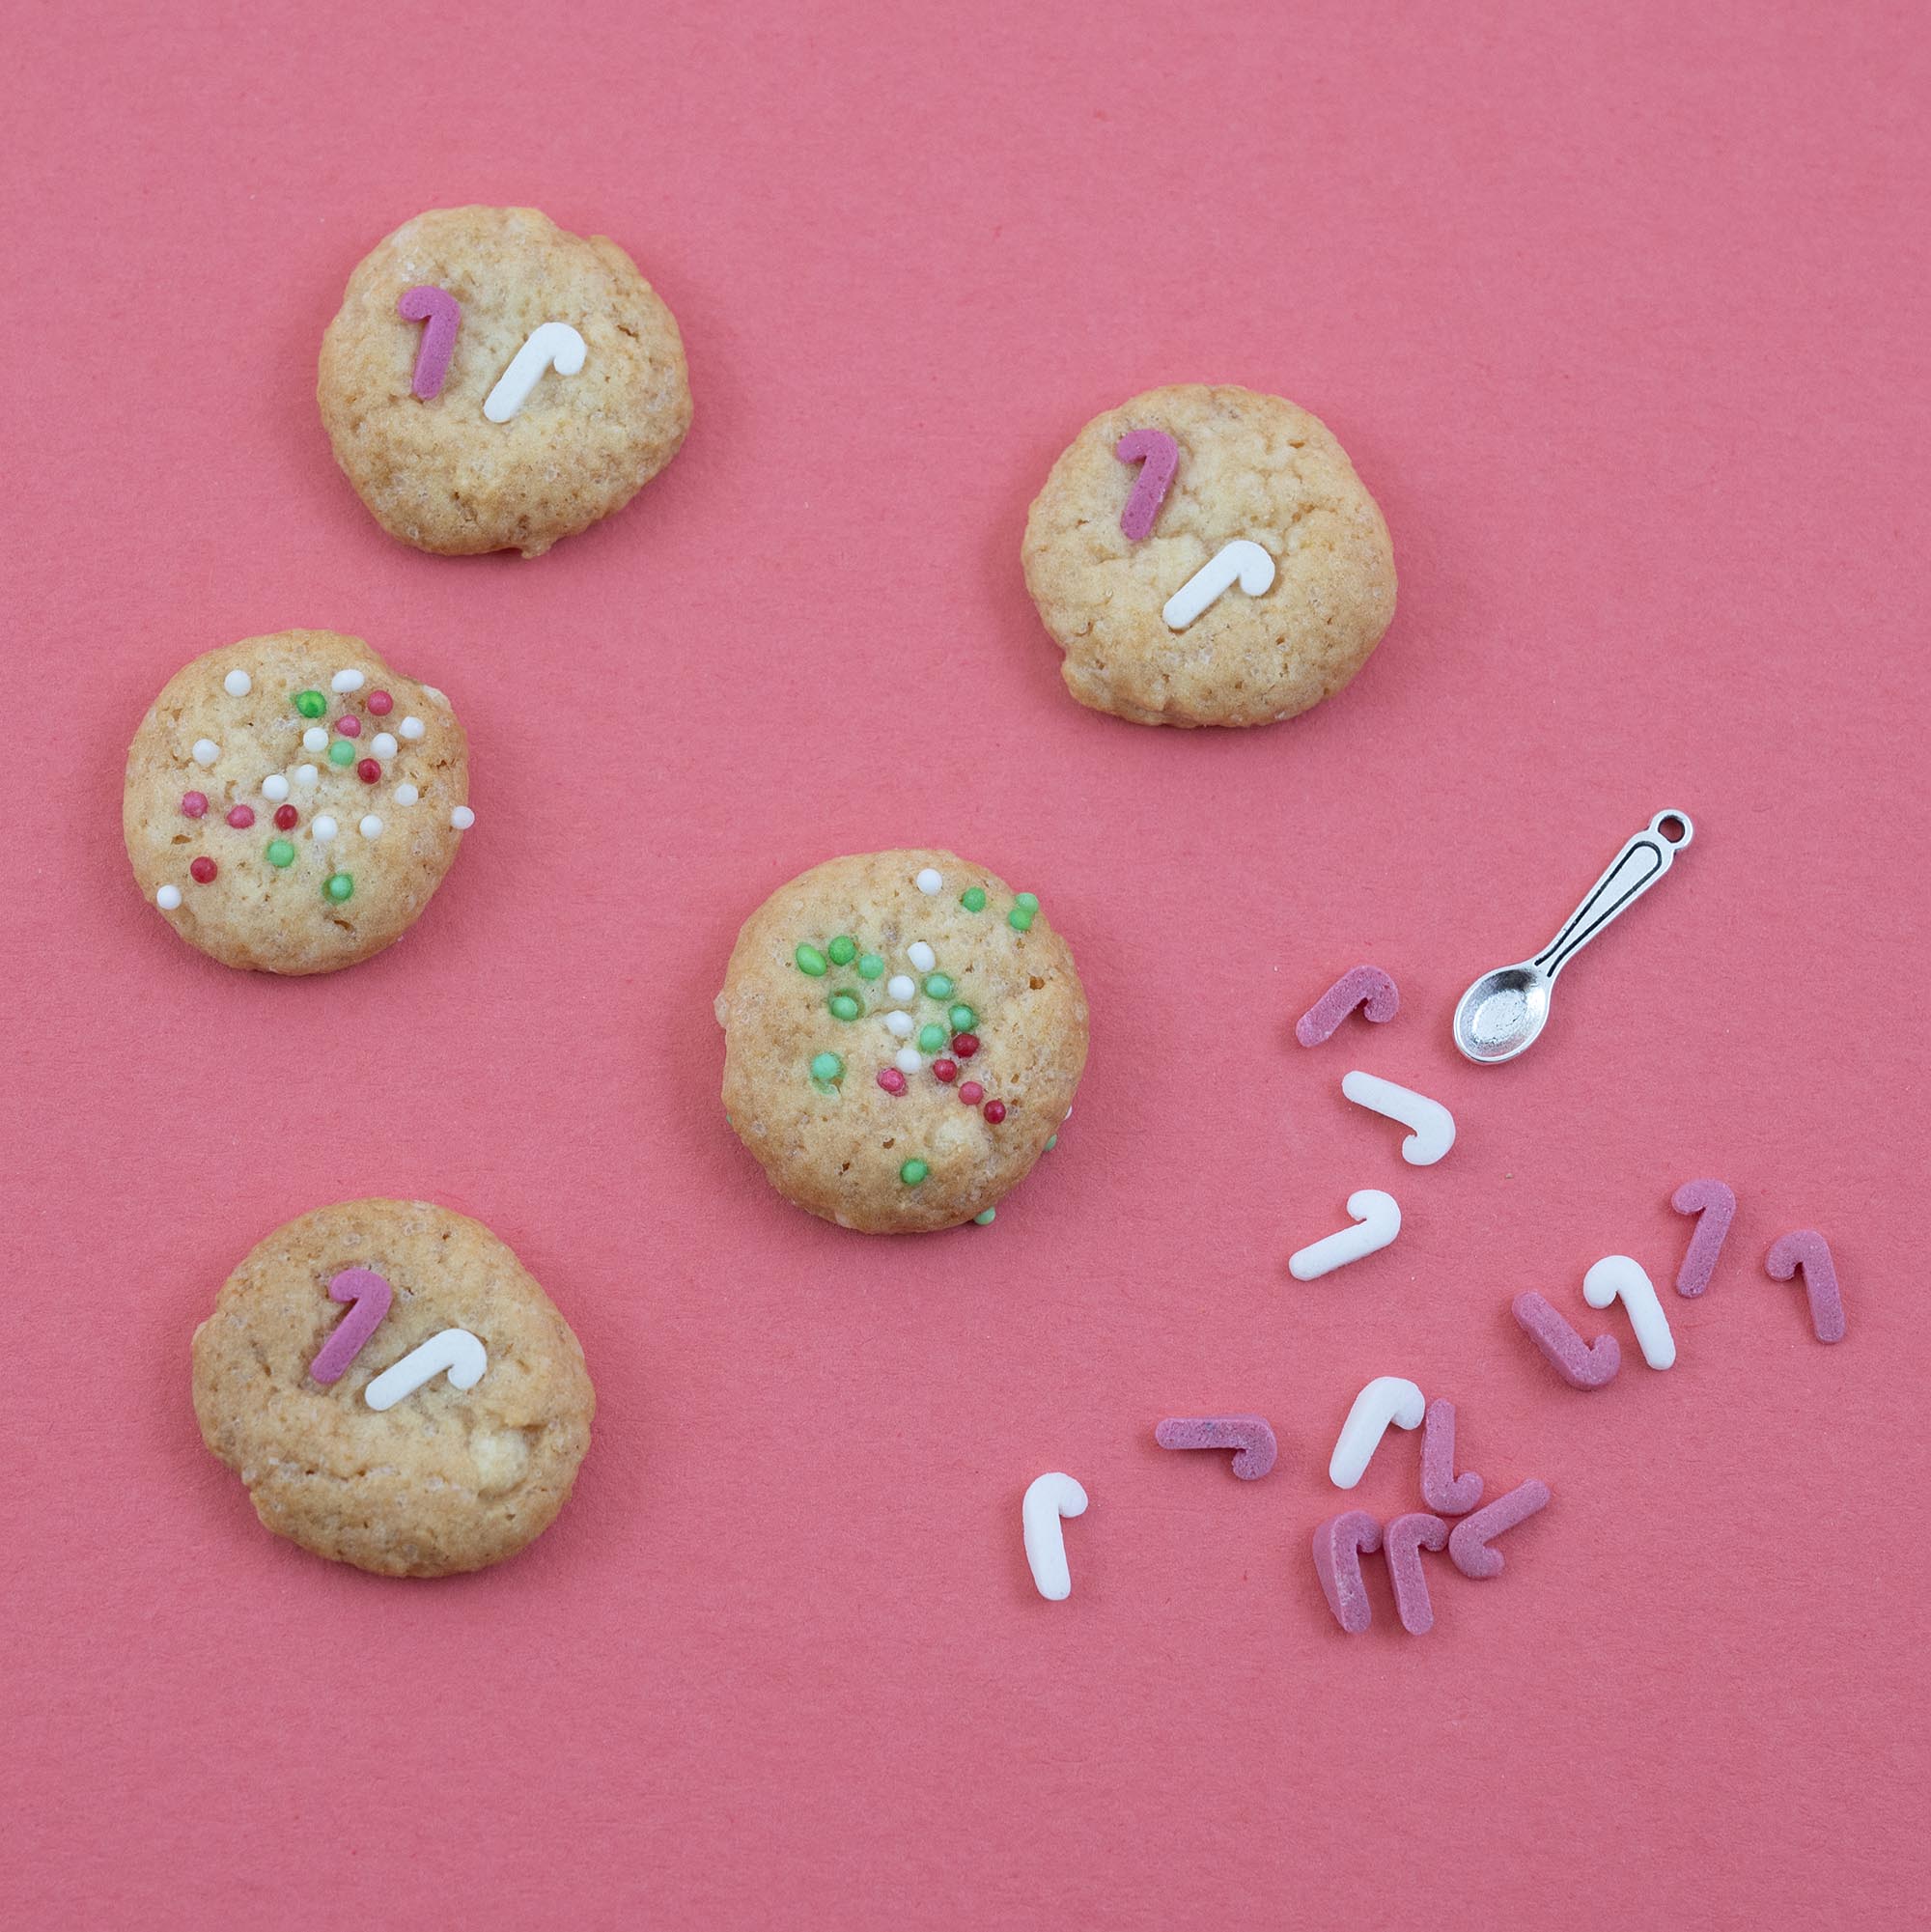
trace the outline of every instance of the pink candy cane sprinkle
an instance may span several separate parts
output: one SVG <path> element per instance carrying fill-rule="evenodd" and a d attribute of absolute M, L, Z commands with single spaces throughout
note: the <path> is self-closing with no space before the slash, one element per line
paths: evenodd
<path fill-rule="evenodd" d="M 1114 454 L 1123 462 L 1140 462 L 1140 468 L 1120 518 L 1120 527 L 1131 542 L 1140 542 L 1149 535 L 1178 464 L 1178 446 L 1171 434 L 1157 429 L 1141 429 L 1127 433 L 1115 443 Z"/>
<path fill-rule="evenodd" d="M 425 401 L 435 398 L 443 384 L 461 323 L 461 309 L 454 297 L 442 289 L 424 284 L 406 291 L 398 300 L 397 311 L 404 320 L 426 322 L 410 385 L 416 397 Z"/>
<path fill-rule="evenodd" d="M 1329 1039 L 1357 1005 L 1370 1022 L 1385 1023 L 1394 1018 L 1399 1008 L 1399 994 L 1392 977 L 1378 967 L 1362 964 L 1347 971 L 1301 1017 L 1296 1026 L 1296 1038 L 1301 1046 L 1312 1048 Z"/>

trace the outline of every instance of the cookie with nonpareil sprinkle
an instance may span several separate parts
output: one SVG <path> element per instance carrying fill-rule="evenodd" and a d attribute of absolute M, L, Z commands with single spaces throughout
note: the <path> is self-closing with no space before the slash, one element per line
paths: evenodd
<path fill-rule="evenodd" d="M 1340 445 L 1321 422 L 1287 400 L 1234 386 L 1181 385 L 1149 391 L 1090 421 L 1056 462 L 1029 514 L 1021 553 L 1026 582 L 1046 627 L 1063 653 L 1062 679 L 1079 703 L 1141 724 L 1244 726 L 1288 719 L 1342 689 L 1369 658 L 1393 617 L 1397 582 L 1385 519 Z"/>
<path fill-rule="evenodd" d="M 915 850 L 845 856 L 815 867 L 773 893 L 742 926 L 714 1009 L 725 1035 L 724 1106 L 731 1125 L 780 1193 L 817 1216 L 864 1232 L 927 1231 L 993 1218 L 993 1205 L 1033 1167 L 1070 1109 L 1088 1048 L 1088 1004 L 1067 942 L 1049 921 L 1037 897 L 947 852 Z"/>
<path fill-rule="evenodd" d="M 224 1284 L 192 1343 L 193 1406 L 208 1448 L 240 1476 L 263 1525 L 315 1554 L 384 1575 L 429 1577 L 479 1569 L 518 1553 L 543 1531 L 565 1504 L 588 1444 L 595 1399 L 579 1342 L 556 1307 L 506 1245 L 481 1223 L 430 1203 L 366 1198 L 317 1210 L 284 1225 L 258 1245 Z"/>
<path fill-rule="evenodd" d="M 391 668 L 363 640 L 323 630 L 291 630 L 227 645 L 198 658 L 169 681 L 143 720 L 128 750 L 124 795 L 124 834 L 137 884 L 159 915 L 191 944 L 226 966 L 291 975 L 330 972 L 370 958 L 406 933 L 442 881 L 469 826 L 467 743 L 445 694 Z"/>
<path fill-rule="evenodd" d="M 615 241 L 567 233 L 535 209 L 465 207 L 427 211 L 396 230 L 356 266 L 322 346 L 317 400 L 339 464 L 375 518 L 393 536 L 423 550 L 454 556 L 514 548 L 532 558 L 622 507 L 677 454 L 691 421 L 691 402 L 682 339 L 670 311 Z"/>

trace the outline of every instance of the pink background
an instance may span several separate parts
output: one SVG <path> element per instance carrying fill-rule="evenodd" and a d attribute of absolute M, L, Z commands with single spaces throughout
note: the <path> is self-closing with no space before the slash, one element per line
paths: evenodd
<path fill-rule="evenodd" d="M 1927 42 L 1910 5 L 628 7 L 206 6 L 197 25 L 39 0 L 13 13 L 9 690 L 6 1541 L 0 1819 L 12 1922 L 843 1925 L 1437 1923 L 1900 1924 L 1922 1905 L 1927 1694 L 1924 986 Z M 533 1552 L 491 1575 L 411 1587 L 323 1565 L 268 1537 L 194 1431 L 185 1346 L 231 1265 L 284 1218 L 366 1192 L 423 1193 L 482 1217 L 516 1246 L 583 1337 L 601 1406 L 576 1500 Z M 844 850 L 947 843 L 1041 893 L 1089 982 L 1095 1048 L 1071 1129 L 992 1229 L 898 1242 L 842 1235 L 779 1202 L 722 1124 L 712 999 L 737 922 L 780 880 Z M 387 541 L 335 473 L 312 399 L 317 342 L 357 257 L 423 207 L 521 201 L 632 249 L 686 331 L 697 414 L 686 454 L 628 513 L 542 560 L 436 561 Z M 1024 506 L 1084 420 L 1145 385 L 1204 378 L 1283 391 L 1330 423 L 1387 512 L 1402 577 L 1394 630 L 1348 693 L 1296 725 L 1221 737 L 1135 730 L 1075 707 L 1020 580 Z M 417 931 L 374 965 L 309 984 L 230 974 L 177 943 L 132 887 L 117 825 L 123 749 L 154 689 L 204 648 L 291 624 L 348 629 L 451 691 L 473 736 L 478 829 Z M 1438 1629 L 1405 1638 L 1375 1566 L 1373 1631 L 1339 1634 L 1307 1559 L 1333 1436 L 1357 1386 L 1385 1372 L 1459 1402 L 1465 1466 L 1556 1492 L 1487 1584 L 1432 1564 Z M 1708 1172 L 1743 1198 L 1713 1291 L 1669 1306 L 1682 1360 L 1585 1397 L 1558 1386 L 1506 1315 L 1525 1286 L 1578 1313 L 1585 1266 L 1624 1249 L 1667 1282 L 1688 1233 L 1667 1193 Z M 1499 1072 L 1453 1056 L 1446 1015 L 1473 973 L 1539 946 L 1623 838 L 1666 804 L 1695 815 L 1694 850 L 1564 981 L 1546 1040 Z M 1065 1605 L 1032 1593 L 1018 1534 L 1023 1486 L 1058 1467 L 1088 1486 Z M 1219 1408 L 1272 1416 L 1283 1458 L 1263 1484 L 1152 1445 L 1157 1419 Z M 1357 1063 L 1450 1104 L 1458 1146 L 1424 1172 L 1337 1089 Z M 1394 1190 L 1409 1218 L 1391 1251 L 1312 1286 L 1284 1270 L 1364 1186 Z M 1399 978 L 1401 1020 L 1303 1053 L 1288 1028 L 1338 970 L 1366 958 Z M 1824 1349 L 1762 1253 L 1797 1226 L 1826 1231 L 1844 1275 L 1851 1338 Z M 1395 1440 L 1357 1495 L 1378 1516 L 1417 1505 L 1413 1440 Z"/>

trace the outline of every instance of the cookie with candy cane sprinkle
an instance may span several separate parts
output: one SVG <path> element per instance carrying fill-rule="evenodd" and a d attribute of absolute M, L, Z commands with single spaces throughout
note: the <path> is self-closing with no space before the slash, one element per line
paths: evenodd
<path fill-rule="evenodd" d="M 619 509 L 676 455 L 689 427 L 692 406 L 678 323 L 627 254 L 607 238 L 572 235 L 533 209 L 474 206 L 423 212 L 381 241 L 351 272 L 342 306 L 322 338 L 317 400 L 339 465 L 376 519 L 394 537 L 420 549 L 452 556 L 514 548 L 532 558 Z"/>
<path fill-rule="evenodd" d="M 853 855 L 820 865 L 777 890 L 743 925 L 714 1006 L 725 1034 L 724 1105 L 729 1122 L 782 1195 L 823 1218 L 864 1232 L 927 1231 L 981 1219 L 1030 1169 L 1069 1109 L 1087 1048 L 1087 1002 L 1068 943 L 1046 917 L 1039 898 L 947 852 L 917 850 Z"/>
<path fill-rule="evenodd" d="M 1383 516 L 1338 442 L 1321 422 L 1287 400 L 1230 385 L 1183 384 L 1145 392 L 1090 421 L 1057 461 L 1030 510 L 1021 552 L 1026 582 L 1045 626 L 1063 653 L 1062 679 L 1077 701 L 1139 724 L 1247 726 L 1289 718 L 1341 690 L 1373 652 L 1394 614 L 1396 572 Z M 1150 503 L 1147 477 L 1157 462 L 1167 480 Z"/>
<path fill-rule="evenodd" d="M 192 1340 L 192 1403 L 207 1447 L 239 1475 L 262 1524 L 319 1555 L 386 1575 L 429 1577 L 479 1569 L 516 1554 L 545 1529 L 567 1500 L 589 1440 L 595 1399 L 578 1339 L 548 1297 L 498 1237 L 476 1221 L 427 1202 L 364 1198 L 316 1210 L 277 1229 L 241 1260 Z"/>
<path fill-rule="evenodd" d="M 141 893 L 182 937 L 222 965 L 284 974 L 324 973 L 358 963 L 393 942 L 414 922 L 446 874 L 469 824 L 467 744 L 446 696 L 391 668 L 362 640 L 329 631 L 292 630 L 227 645 L 199 657 L 168 682 L 144 719 L 129 748 L 124 792 L 124 836 Z M 378 727 L 399 712 L 420 728 L 405 740 Z"/>

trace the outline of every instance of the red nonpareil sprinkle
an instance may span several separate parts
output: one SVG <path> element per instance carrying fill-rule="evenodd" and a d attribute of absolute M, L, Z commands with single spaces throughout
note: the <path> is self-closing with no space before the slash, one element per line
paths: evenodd
<path fill-rule="evenodd" d="M 200 819 L 208 810 L 209 800 L 205 795 L 197 791 L 189 791 L 183 795 L 181 807 L 182 814 L 192 819 Z"/>
<path fill-rule="evenodd" d="M 385 689 L 377 689 L 370 692 L 366 700 L 367 709 L 373 715 L 381 716 L 388 714 L 393 708 L 394 699 Z"/>
<path fill-rule="evenodd" d="M 217 874 L 217 866 L 213 859 L 204 855 L 195 858 L 191 863 L 189 869 L 192 878 L 199 882 L 206 883 L 212 882 Z"/>
<path fill-rule="evenodd" d="M 352 714 L 344 715 L 338 719 L 336 728 L 341 735 L 351 739 L 359 736 L 362 727 L 360 718 Z"/>
<path fill-rule="evenodd" d="M 238 803 L 227 813 L 227 824 L 236 828 L 246 828 L 254 825 L 255 815 L 252 807 L 244 803 Z"/>
<path fill-rule="evenodd" d="M 932 1062 L 932 1071 L 939 1081 L 950 1084 L 956 1078 L 959 1070 L 956 1062 L 952 1059 L 940 1057 Z"/>
<path fill-rule="evenodd" d="M 959 1087 L 959 1097 L 962 1103 L 968 1106 L 976 1106 L 984 1097 L 984 1089 L 978 1082 L 967 1080 Z"/>
<path fill-rule="evenodd" d="M 293 828 L 298 824 L 299 815 L 295 806 L 284 803 L 274 813 L 274 823 L 277 827 L 285 830 Z"/>
<path fill-rule="evenodd" d="M 986 1102 L 982 1110 L 985 1118 L 990 1124 L 998 1125 L 1005 1119 L 1007 1110 L 1004 1104 L 996 1100 Z"/>
<path fill-rule="evenodd" d="M 381 768 L 375 758 L 363 758 L 356 766 L 357 774 L 365 784 L 376 784 L 381 776 Z"/>
<path fill-rule="evenodd" d="M 895 1096 L 901 1096 L 908 1090 L 905 1076 L 896 1067 L 886 1067 L 880 1070 L 877 1076 L 878 1084 L 886 1092 Z"/>
<path fill-rule="evenodd" d="M 963 1032 L 954 1036 L 952 1043 L 953 1051 L 959 1059 L 970 1059 L 979 1050 L 980 1043 L 977 1037 L 970 1033 Z"/>

